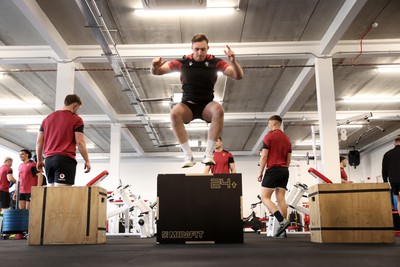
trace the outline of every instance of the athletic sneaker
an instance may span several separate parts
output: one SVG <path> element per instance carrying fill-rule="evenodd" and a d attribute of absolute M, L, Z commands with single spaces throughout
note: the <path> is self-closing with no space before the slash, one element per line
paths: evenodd
<path fill-rule="evenodd" d="M 283 231 L 281 235 L 280 233 L 280 235 L 275 237 L 275 236 L 272 238 L 281 239 L 287 238 L 287 235 L 285 230 L 284 233 Z"/>
<path fill-rule="evenodd" d="M 215 165 L 215 162 L 213 156 L 205 155 L 202 161 L 203 164 L 208 165 Z"/>
<path fill-rule="evenodd" d="M 182 168 L 184 168 L 193 167 L 196 163 L 193 157 L 192 156 L 186 157 L 188 156 L 185 156 L 183 166 L 182 164 Z"/>
<path fill-rule="evenodd" d="M 279 222 L 279 226 L 277 231 L 275 235 L 273 237 L 275 238 L 279 236 L 287 229 L 290 224 L 290 223 L 291 222 L 286 219 L 285 219 L 281 222 Z"/>

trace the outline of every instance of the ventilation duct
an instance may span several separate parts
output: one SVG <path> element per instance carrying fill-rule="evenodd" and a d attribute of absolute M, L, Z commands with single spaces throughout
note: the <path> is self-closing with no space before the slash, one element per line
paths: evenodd
<path fill-rule="evenodd" d="M 158 10 L 163 9 L 197 9 L 201 8 L 205 9 L 207 6 L 207 0 L 142 0 L 143 8 L 146 9 Z"/>

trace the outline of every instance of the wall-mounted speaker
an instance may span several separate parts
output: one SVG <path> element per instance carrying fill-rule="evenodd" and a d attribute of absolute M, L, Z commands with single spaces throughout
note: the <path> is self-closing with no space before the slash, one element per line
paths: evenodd
<path fill-rule="evenodd" d="M 360 154 L 358 150 L 353 150 L 349 151 L 348 157 L 348 161 L 350 165 L 355 167 L 359 165 L 360 163 Z"/>

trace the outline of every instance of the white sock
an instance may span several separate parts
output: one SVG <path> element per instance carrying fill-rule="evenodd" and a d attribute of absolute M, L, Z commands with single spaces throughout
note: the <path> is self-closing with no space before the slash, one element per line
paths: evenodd
<path fill-rule="evenodd" d="M 206 148 L 205 152 L 206 156 L 211 156 L 211 157 L 213 156 L 213 152 L 215 149 L 216 141 L 215 141 L 208 139 Z"/>
<path fill-rule="evenodd" d="M 184 143 L 180 145 L 185 155 L 185 156 L 189 156 L 192 157 L 193 155 L 193 154 L 190 147 L 188 142 L 187 142 L 185 143 Z"/>

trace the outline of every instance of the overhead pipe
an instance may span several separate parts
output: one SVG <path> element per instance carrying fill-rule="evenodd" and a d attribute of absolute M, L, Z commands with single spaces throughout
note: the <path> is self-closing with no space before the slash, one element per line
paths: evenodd
<path fill-rule="evenodd" d="M 153 145 L 158 146 L 161 142 L 151 122 L 147 112 L 143 104 L 138 101 L 139 95 L 125 64 L 119 53 L 115 43 L 104 21 L 101 13 L 94 0 L 91 1 L 94 8 L 97 14 L 97 19 L 96 18 L 87 0 L 76 0 L 76 2 L 87 22 L 89 27 L 91 28 L 98 42 L 109 62 L 114 72 L 116 77 L 122 86 L 130 101 L 136 112 L 140 117 L 142 123 Z M 115 53 L 111 49 L 109 43 L 114 47 Z M 98 18 L 100 24 L 97 22 Z"/>

